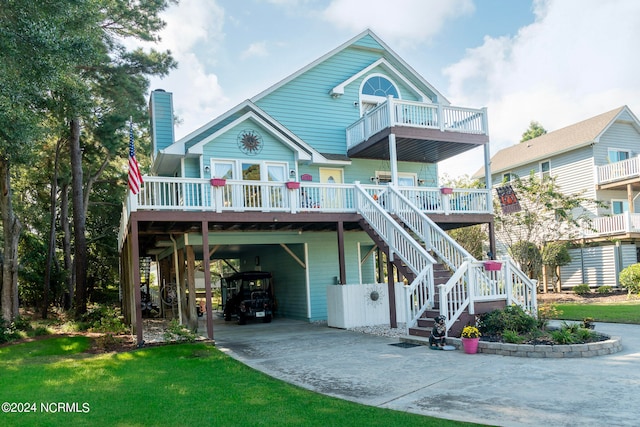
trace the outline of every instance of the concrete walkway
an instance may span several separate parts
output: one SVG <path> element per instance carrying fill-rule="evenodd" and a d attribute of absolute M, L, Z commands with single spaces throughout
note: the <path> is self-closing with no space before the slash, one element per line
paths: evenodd
<path fill-rule="evenodd" d="M 285 319 L 275 319 L 272 324 L 252 323 L 240 327 L 234 322 L 215 321 L 214 336 L 218 348 L 247 365 L 281 380 L 324 394 L 368 405 L 448 419 L 503 426 L 640 426 L 640 411 L 637 404 L 640 393 L 640 325 L 596 323 L 596 331 L 622 338 L 623 351 L 612 355 L 573 359 L 533 359 L 481 354 L 469 355 L 460 351 L 435 351 L 423 346 L 405 348 L 392 345 L 400 341 L 395 338 L 386 338 Z"/>

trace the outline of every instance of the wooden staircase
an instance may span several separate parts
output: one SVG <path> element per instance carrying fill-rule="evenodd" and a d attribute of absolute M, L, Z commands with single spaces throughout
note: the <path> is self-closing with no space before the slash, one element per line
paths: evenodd
<path fill-rule="evenodd" d="M 434 318 L 440 315 L 439 299 L 439 290 L 438 286 L 441 284 L 446 284 L 453 274 L 442 264 L 434 264 L 434 273 L 435 295 L 434 299 L 435 305 L 431 308 L 426 310 L 419 319 L 416 326 L 409 328 L 409 335 L 427 338 L 431 335 L 431 332 L 435 322 Z M 464 326 L 475 323 L 474 316 L 465 311 L 461 317 L 457 319 L 447 332 L 447 336 L 459 336 Z"/>

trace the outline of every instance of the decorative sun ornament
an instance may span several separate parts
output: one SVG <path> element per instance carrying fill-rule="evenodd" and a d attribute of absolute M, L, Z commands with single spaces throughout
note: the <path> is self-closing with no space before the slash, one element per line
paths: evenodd
<path fill-rule="evenodd" d="M 244 130 L 239 133 L 237 139 L 238 147 L 243 153 L 247 155 L 252 156 L 259 154 L 262 150 L 263 146 L 263 140 L 261 135 L 257 131 L 253 130 Z"/>

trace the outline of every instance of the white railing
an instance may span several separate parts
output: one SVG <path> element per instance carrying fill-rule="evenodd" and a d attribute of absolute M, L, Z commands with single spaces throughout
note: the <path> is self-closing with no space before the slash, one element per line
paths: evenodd
<path fill-rule="evenodd" d="M 585 224 L 583 228 L 584 232 L 584 236 L 592 237 L 602 235 L 610 235 L 632 233 L 640 233 L 640 214 L 625 212 L 625 213 L 604 217 L 596 217 L 589 220 L 589 224 Z"/>
<path fill-rule="evenodd" d="M 356 200 L 357 210 L 378 235 L 388 246 L 390 260 L 398 258 L 413 272 L 416 277 L 405 289 L 407 297 L 407 328 L 414 326 L 422 313 L 429 307 L 434 305 L 434 295 L 433 266 L 436 262 L 434 258 L 393 219 L 386 210 L 384 206 L 385 199 L 374 199 L 369 190 L 356 183 Z"/>
<path fill-rule="evenodd" d="M 423 241 L 427 250 L 432 251 L 454 272 L 467 258 L 472 258 L 471 254 L 467 251 L 438 226 L 407 198 L 393 186 L 389 186 L 388 197 L 390 201 L 390 210 Z"/>
<path fill-rule="evenodd" d="M 521 305 L 526 309 L 532 309 L 529 305 L 531 290 L 535 295 L 535 285 L 511 262 L 506 264 L 506 269 L 502 278 L 498 277 L 501 273 L 497 271 L 489 270 L 484 268 L 484 263 L 478 261 L 428 217 L 396 188 L 390 184 L 386 193 L 382 198 L 386 204 L 386 208 L 392 213 L 420 239 L 428 251 L 432 251 L 448 268 L 453 274 L 447 284 L 440 286 L 440 314 L 446 318 L 447 329 L 453 324 L 465 309 L 469 306 L 470 313 L 474 315 L 474 301 L 505 299 L 509 304 L 514 303 Z"/>
<path fill-rule="evenodd" d="M 621 180 L 640 177 L 640 156 L 602 166 L 596 166 L 595 168 L 596 184 L 600 185 Z"/>
<path fill-rule="evenodd" d="M 448 214 L 453 213 L 492 213 L 491 191 L 486 189 L 470 189 L 464 188 L 454 189 L 450 189 L 422 187 L 399 187 L 399 190 L 405 198 L 423 212 Z"/>
<path fill-rule="evenodd" d="M 371 136 L 384 129 L 394 126 L 401 126 L 476 134 L 488 135 L 486 109 L 474 109 L 400 100 L 390 97 L 386 101 L 375 108 L 366 112 L 360 119 L 347 128 L 346 132 L 348 149 L 366 140 Z"/>

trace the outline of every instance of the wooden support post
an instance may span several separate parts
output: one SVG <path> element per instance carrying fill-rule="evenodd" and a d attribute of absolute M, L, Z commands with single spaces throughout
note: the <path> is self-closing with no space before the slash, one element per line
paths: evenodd
<path fill-rule="evenodd" d="M 339 221 L 337 224 L 338 253 L 339 263 L 339 274 L 340 284 L 342 285 L 346 284 L 346 272 L 345 261 L 344 238 L 344 229 L 343 222 Z"/>
<path fill-rule="evenodd" d="M 195 269 L 195 253 L 192 245 L 186 246 L 187 266 L 187 274 L 188 306 L 188 326 L 190 330 L 197 331 L 198 327 L 198 319 L 196 307 L 196 302 Z"/>
<path fill-rule="evenodd" d="M 141 304 L 140 274 L 139 255 L 138 225 L 138 221 L 134 218 L 130 218 L 131 230 L 131 251 L 133 275 L 134 298 L 135 314 L 135 328 L 137 344 L 139 348 L 144 344 L 143 335 L 142 309 Z"/>
<path fill-rule="evenodd" d="M 208 221 L 202 221 L 202 227 L 201 225 L 202 234 L 203 256 L 203 263 L 205 287 L 206 307 L 207 336 L 211 340 L 215 339 L 214 338 L 212 304 L 211 278 L 210 267 L 208 232 Z"/>
<path fill-rule="evenodd" d="M 397 328 L 397 318 L 395 298 L 395 279 L 394 266 L 392 262 L 387 259 L 387 266 L 388 288 L 389 302 L 390 324 L 390 328 Z"/>

